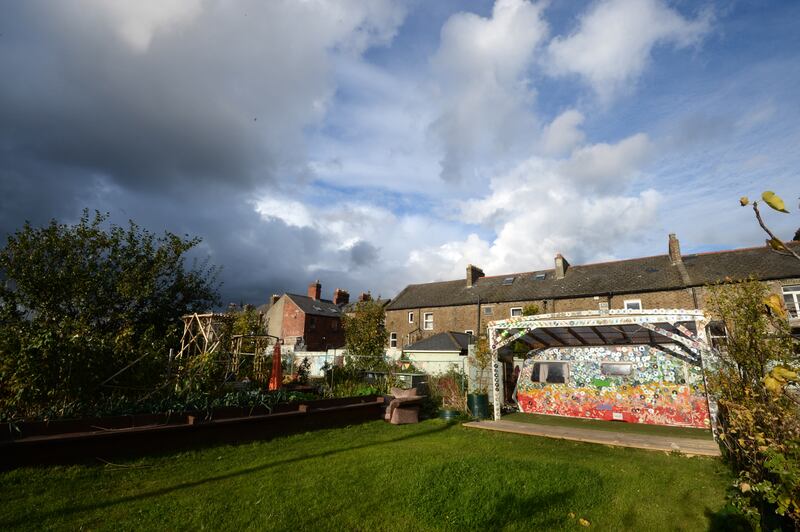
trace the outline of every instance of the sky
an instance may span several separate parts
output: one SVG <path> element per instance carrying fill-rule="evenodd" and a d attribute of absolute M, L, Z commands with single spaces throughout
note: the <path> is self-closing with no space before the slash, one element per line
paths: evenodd
<path fill-rule="evenodd" d="M 0 0 L 0 237 L 4 238 L 25 223 L 76 222 L 84 208 L 108 213 L 117 225 L 131 219 L 150 230 L 202 237 L 195 256 L 221 267 L 222 301 L 264 304 L 272 293 L 305 293 L 308 284 L 319 278 L 325 299 L 337 288 L 391 298 L 408 284 L 462 278 L 469 262 L 492 275 L 552 268 L 556 252 L 577 264 L 667 253 L 667 234 L 677 233 L 684 253 L 763 245 L 764 239 L 750 209 L 738 207 L 739 197 L 773 190 L 786 200 L 791 213 L 764 212 L 766 222 L 787 240 L 800 225 L 797 201 L 800 190 L 800 3 L 771 1 L 557 0 L 548 1 L 237 0 L 74 0 L 70 2 Z"/>

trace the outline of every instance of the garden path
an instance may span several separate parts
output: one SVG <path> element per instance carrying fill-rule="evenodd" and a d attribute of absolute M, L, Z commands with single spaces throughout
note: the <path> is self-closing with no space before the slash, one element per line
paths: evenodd
<path fill-rule="evenodd" d="M 465 427 L 561 439 L 617 446 L 669 452 L 675 451 L 690 456 L 720 456 L 720 451 L 716 442 L 712 439 L 682 438 L 678 437 L 625 433 L 585 428 L 539 425 L 533 423 L 517 422 L 505 420 L 495 421 L 484 420 L 465 423 Z"/>

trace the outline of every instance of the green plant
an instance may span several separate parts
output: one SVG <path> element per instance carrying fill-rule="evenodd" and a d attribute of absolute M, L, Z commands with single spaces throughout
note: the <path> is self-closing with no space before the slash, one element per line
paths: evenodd
<path fill-rule="evenodd" d="M 304 357 L 302 361 L 298 364 L 296 373 L 298 382 L 303 385 L 308 384 L 309 380 L 310 371 L 311 363 L 308 357 Z"/>
<path fill-rule="evenodd" d="M 385 366 L 384 356 L 388 338 L 388 334 L 384 326 L 385 313 L 382 305 L 374 300 L 357 302 L 353 316 L 344 316 L 343 323 L 345 338 L 345 346 L 348 357 L 347 364 L 360 369 L 379 369 Z"/>
<path fill-rule="evenodd" d="M 724 323 L 728 336 L 708 379 L 709 385 L 719 402 L 719 437 L 726 458 L 738 474 L 737 486 L 731 493 L 733 505 L 749 518 L 755 527 L 800 527 L 800 434 L 800 419 L 797 400 L 790 388 L 797 379 L 798 358 L 785 315 L 764 284 L 754 281 L 714 285 L 709 291 L 712 310 Z"/>
<path fill-rule="evenodd" d="M 476 378 L 474 388 L 475 393 L 482 394 L 487 394 L 489 387 L 489 381 L 491 377 L 490 367 L 492 363 L 492 354 L 487 337 L 482 334 L 475 343 L 474 355 L 469 358 L 469 362 L 476 370 Z"/>
<path fill-rule="evenodd" d="M 168 232 L 159 237 L 130 222 L 127 228 L 107 224 L 108 216 L 97 213 L 92 218 L 86 210 L 75 226 L 53 222 L 37 229 L 28 223 L 9 237 L 0 255 L 0 409 L 15 418 L 38 417 L 44 412 L 67 413 L 73 404 L 86 405 L 102 401 L 104 396 L 134 395 L 140 390 L 152 391 L 164 378 L 169 350 L 177 345 L 182 330 L 180 315 L 204 310 L 218 303 L 216 270 L 202 263 L 186 267 L 184 257 L 200 243 L 199 238 L 184 238 Z"/>
<path fill-rule="evenodd" d="M 530 316 L 539 314 L 541 312 L 540 308 L 538 304 L 533 303 L 524 306 L 522 310 L 522 316 Z"/>

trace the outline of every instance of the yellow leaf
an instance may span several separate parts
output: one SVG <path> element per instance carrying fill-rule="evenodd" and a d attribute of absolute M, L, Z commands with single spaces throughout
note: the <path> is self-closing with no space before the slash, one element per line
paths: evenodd
<path fill-rule="evenodd" d="M 770 376 L 766 376 L 762 381 L 767 389 L 771 392 L 777 394 L 781 393 L 783 389 L 782 385 L 779 381 L 774 378 Z"/>
<path fill-rule="evenodd" d="M 746 196 L 742 196 L 740 199 L 740 205 L 743 206 L 747 206 L 749 203 L 749 198 Z"/>
<path fill-rule="evenodd" d="M 785 205 L 783 200 L 772 191 L 766 191 L 762 193 L 762 199 L 772 208 L 780 212 L 788 213 L 789 211 L 785 209 Z"/>
<path fill-rule="evenodd" d="M 590 526 L 590 522 L 588 520 L 581 518 L 578 521 L 580 525 L 584 527 L 588 527 Z"/>
<path fill-rule="evenodd" d="M 777 251 L 786 251 L 787 249 L 785 245 L 780 240 L 773 238 L 771 239 L 766 239 L 766 242 L 769 247 Z"/>
<path fill-rule="evenodd" d="M 769 310 L 774 315 L 787 320 L 788 315 L 786 310 L 782 298 L 776 294 L 772 294 L 763 300 L 764 304 Z"/>
<path fill-rule="evenodd" d="M 771 371 L 772 375 L 776 377 L 784 380 L 788 380 L 792 381 L 797 379 L 798 373 L 790 369 L 781 366 L 777 366 Z"/>
<path fill-rule="evenodd" d="M 572 512 L 571 511 L 568 515 L 570 519 L 575 518 L 575 514 Z"/>
<path fill-rule="evenodd" d="M 739 487 L 743 494 L 751 490 L 749 489 L 751 488 L 749 484 L 745 482 L 742 482 Z"/>

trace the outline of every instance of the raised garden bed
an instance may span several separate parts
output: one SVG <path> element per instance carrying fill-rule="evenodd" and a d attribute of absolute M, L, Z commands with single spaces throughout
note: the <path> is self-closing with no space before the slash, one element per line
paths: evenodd
<path fill-rule="evenodd" d="M 24 465 L 63 463 L 154 453 L 212 444 L 230 443 L 266 439 L 295 432 L 343 426 L 381 418 L 385 406 L 382 396 L 364 396 L 306 401 L 278 405 L 271 413 L 262 407 L 250 408 L 229 407 L 213 409 L 209 415 L 193 412 L 136 415 L 61 421 L 23 423 L 4 433 L 0 442 L 0 469 L 7 469 Z"/>

